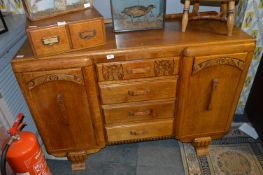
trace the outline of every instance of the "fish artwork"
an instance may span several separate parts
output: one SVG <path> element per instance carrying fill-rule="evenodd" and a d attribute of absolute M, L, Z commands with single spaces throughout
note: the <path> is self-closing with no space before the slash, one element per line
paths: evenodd
<path fill-rule="evenodd" d="M 156 8 L 155 7 L 155 6 L 151 4 L 152 5 L 146 6 L 148 7 L 144 6 L 133 6 L 124 8 L 122 12 L 121 13 L 130 17 L 133 24 L 134 18 L 139 18 L 143 16 L 146 17 L 146 15 L 152 12 L 152 9 Z"/>

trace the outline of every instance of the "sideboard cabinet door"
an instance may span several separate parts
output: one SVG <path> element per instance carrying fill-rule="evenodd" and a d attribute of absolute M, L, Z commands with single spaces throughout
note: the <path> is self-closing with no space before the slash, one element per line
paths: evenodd
<path fill-rule="evenodd" d="M 228 54 L 194 57 L 186 57 L 183 59 L 182 74 L 180 88 L 180 100 L 178 117 L 176 123 L 176 135 L 178 139 L 189 141 L 195 138 L 211 136 L 213 138 L 223 135 L 228 131 L 235 107 L 240 91 L 240 87 L 246 62 L 247 53 L 237 53 L 235 54 Z"/>
<path fill-rule="evenodd" d="M 84 83 L 84 79 L 81 68 L 76 68 L 72 69 L 37 72 L 32 72 L 22 73 L 20 77 L 24 91 L 26 97 L 34 117 L 35 122 L 46 147 L 47 150 L 50 154 L 66 156 L 66 153 L 75 151 L 92 149 L 96 147 L 96 139 L 93 127 L 88 98 Z"/>

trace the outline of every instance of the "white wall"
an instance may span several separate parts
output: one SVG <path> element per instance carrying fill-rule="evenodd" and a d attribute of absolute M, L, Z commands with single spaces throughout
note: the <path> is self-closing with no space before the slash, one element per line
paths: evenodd
<path fill-rule="evenodd" d="M 99 12 L 107 19 L 107 18 L 111 18 L 110 1 L 111 0 L 94 0 L 94 5 Z M 180 0 L 167 0 L 166 3 L 166 12 L 167 14 L 176 13 L 182 13 L 183 11 L 183 4 L 181 4 Z M 220 9 L 217 7 L 200 7 L 200 11 L 217 11 Z"/>

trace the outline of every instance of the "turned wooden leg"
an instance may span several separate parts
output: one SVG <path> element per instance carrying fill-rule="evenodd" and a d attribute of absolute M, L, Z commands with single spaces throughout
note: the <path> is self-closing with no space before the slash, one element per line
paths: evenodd
<path fill-rule="evenodd" d="M 200 4 L 199 0 L 195 0 L 194 3 L 193 12 L 192 12 L 195 16 L 199 16 L 199 4 Z"/>
<path fill-rule="evenodd" d="M 234 15 L 235 1 L 231 0 L 232 1 L 229 1 L 228 13 L 227 26 L 228 36 L 232 36 L 233 29 L 234 25 Z"/>
<path fill-rule="evenodd" d="M 188 22 L 188 16 L 189 12 L 190 0 L 185 0 L 184 7 L 184 11 L 182 19 L 182 32 L 185 32 L 186 30 L 186 29 Z"/>
<path fill-rule="evenodd" d="M 85 151 L 81 151 L 79 152 L 72 152 L 68 153 L 67 157 L 70 162 L 71 162 L 71 166 L 72 170 L 83 170 L 87 167 L 86 166 L 85 162 L 87 157 L 87 153 Z"/>
<path fill-rule="evenodd" d="M 227 12 L 227 2 L 221 2 L 220 13 L 221 21 L 225 21 L 226 20 Z"/>
<path fill-rule="evenodd" d="M 211 142 L 212 138 L 211 140 L 211 137 L 203 137 L 199 138 L 195 138 L 192 143 L 192 144 L 195 148 L 196 150 L 196 154 L 199 156 L 203 155 L 207 155 L 209 152 L 208 147 Z"/>

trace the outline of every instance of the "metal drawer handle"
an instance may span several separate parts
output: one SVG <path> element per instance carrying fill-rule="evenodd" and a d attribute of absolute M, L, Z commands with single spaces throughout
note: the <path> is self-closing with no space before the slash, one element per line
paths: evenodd
<path fill-rule="evenodd" d="M 146 95 L 150 93 L 150 90 L 148 89 L 146 90 L 137 90 L 135 91 L 129 90 L 128 93 L 129 96 L 135 96 Z"/>
<path fill-rule="evenodd" d="M 46 38 L 42 38 L 42 44 L 44 45 L 51 46 L 55 44 L 58 44 L 60 41 L 60 37 L 58 36 L 54 36 L 52 37 Z"/>
<path fill-rule="evenodd" d="M 153 112 L 150 108 L 149 110 L 141 111 L 133 112 L 129 112 L 128 115 L 131 116 L 136 116 L 134 117 L 139 116 L 147 116 L 152 115 L 152 111 Z"/>
<path fill-rule="evenodd" d="M 130 74 L 137 74 L 146 73 L 150 72 L 151 68 L 150 67 L 146 67 L 144 68 L 127 68 L 127 73 Z"/>
<path fill-rule="evenodd" d="M 146 130 L 138 130 L 140 131 L 131 130 L 130 133 L 132 135 L 136 135 L 134 136 L 138 135 L 142 135 L 147 133 Z"/>
<path fill-rule="evenodd" d="M 82 32 L 79 32 L 79 37 L 82 39 L 88 40 L 95 37 L 97 32 L 96 31 L 95 29 L 91 30 L 87 30 Z"/>

